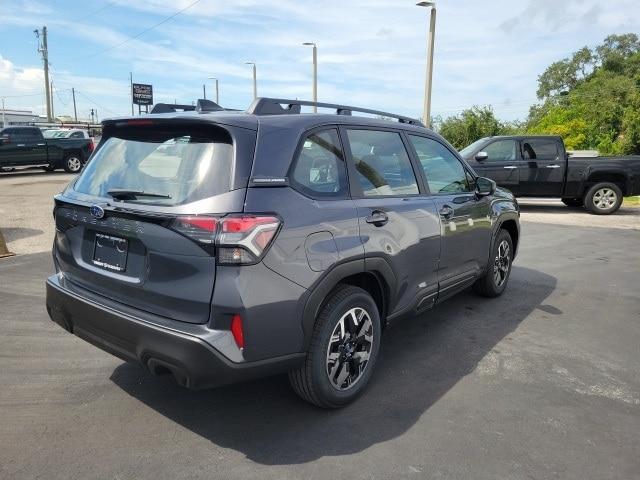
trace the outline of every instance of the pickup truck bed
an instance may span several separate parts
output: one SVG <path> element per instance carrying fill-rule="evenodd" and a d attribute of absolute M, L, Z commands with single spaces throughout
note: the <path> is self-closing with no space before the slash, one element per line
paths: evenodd
<path fill-rule="evenodd" d="M 33 166 L 41 166 L 48 170 L 53 170 L 62 168 L 71 173 L 79 172 L 95 148 L 92 139 L 72 138 L 68 139 L 44 138 L 39 128 L 16 126 L 0 130 L 0 169 Z"/>
<path fill-rule="evenodd" d="M 510 190 L 518 197 L 551 197 L 560 198 L 569 206 L 584 206 L 594 214 L 609 214 L 618 210 L 624 196 L 640 195 L 640 155 L 601 157 L 576 157 L 567 155 L 562 138 L 554 136 L 496 136 L 481 139 L 462 150 L 461 154 L 478 174 L 495 180 L 498 185 Z"/>

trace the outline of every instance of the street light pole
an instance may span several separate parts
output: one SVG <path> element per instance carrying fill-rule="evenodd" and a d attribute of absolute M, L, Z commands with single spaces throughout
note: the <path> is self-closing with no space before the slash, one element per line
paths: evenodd
<path fill-rule="evenodd" d="M 429 29 L 427 40 L 427 56 L 425 82 L 424 102 L 423 113 L 423 120 L 427 128 L 431 128 L 431 100 L 432 84 L 433 68 L 434 46 L 435 35 L 436 9 L 435 2 L 431 1 L 422 1 L 415 4 L 418 6 L 427 7 L 431 7 Z"/>
<path fill-rule="evenodd" d="M 256 66 L 255 62 L 245 62 L 245 64 L 252 65 L 253 79 L 253 93 L 254 101 L 257 97 L 257 77 Z"/>
<path fill-rule="evenodd" d="M 215 77 L 207 77 L 211 80 L 215 80 L 216 103 L 219 104 L 219 86 L 218 79 Z"/>
<path fill-rule="evenodd" d="M 6 125 L 5 120 L 5 100 L 3 96 L 1 100 L 2 102 L 2 128 L 5 128 Z"/>
<path fill-rule="evenodd" d="M 313 102 L 317 104 L 317 45 L 312 42 L 304 42 L 303 45 L 308 46 L 312 46 L 313 48 L 312 52 L 313 60 Z M 317 113 L 317 105 L 313 106 L 314 113 Z"/>

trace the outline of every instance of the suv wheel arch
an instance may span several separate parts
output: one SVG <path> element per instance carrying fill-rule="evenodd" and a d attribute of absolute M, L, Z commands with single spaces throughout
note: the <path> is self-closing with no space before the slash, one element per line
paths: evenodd
<path fill-rule="evenodd" d="M 336 265 L 330 270 L 313 286 L 309 290 L 309 294 L 303 308 L 302 316 L 303 340 L 303 350 L 307 351 L 318 313 L 333 290 L 339 285 L 353 285 L 362 288 L 370 293 L 377 305 L 383 323 L 385 316 L 389 311 L 393 300 L 391 296 L 396 284 L 396 276 L 388 263 L 383 258 L 373 257 L 366 259 L 366 270 L 365 266 L 365 259 L 354 260 Z"/>

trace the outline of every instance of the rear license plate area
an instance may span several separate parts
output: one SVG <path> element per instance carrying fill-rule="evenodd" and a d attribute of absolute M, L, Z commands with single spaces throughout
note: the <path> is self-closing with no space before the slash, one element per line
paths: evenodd
<path fill-rule="evenodd" d="M 123 238 L 96 233 L 94 247 L 93 263 L 98 266 L 107 270 L 121 272 L 126 269 L 128 250 L 128 241 Z"/>

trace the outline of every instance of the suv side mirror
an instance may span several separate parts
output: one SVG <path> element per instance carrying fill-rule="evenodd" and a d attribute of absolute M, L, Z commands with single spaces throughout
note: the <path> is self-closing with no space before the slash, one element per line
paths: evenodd
<path fill-rule="evenodd" d="M 477 177 L 476 180 L 476 195 L 480 197 L 488 196 L 494 194 L 496 190 L 496 184 L 493 180 L 483 177 Z"/>
<path fill-rule="evenodd" d="M 488 153 L 484 151 L 480 151 L 475 155 L 475 159 L 480 162 L 481 162 L 488 159 Z"/>

